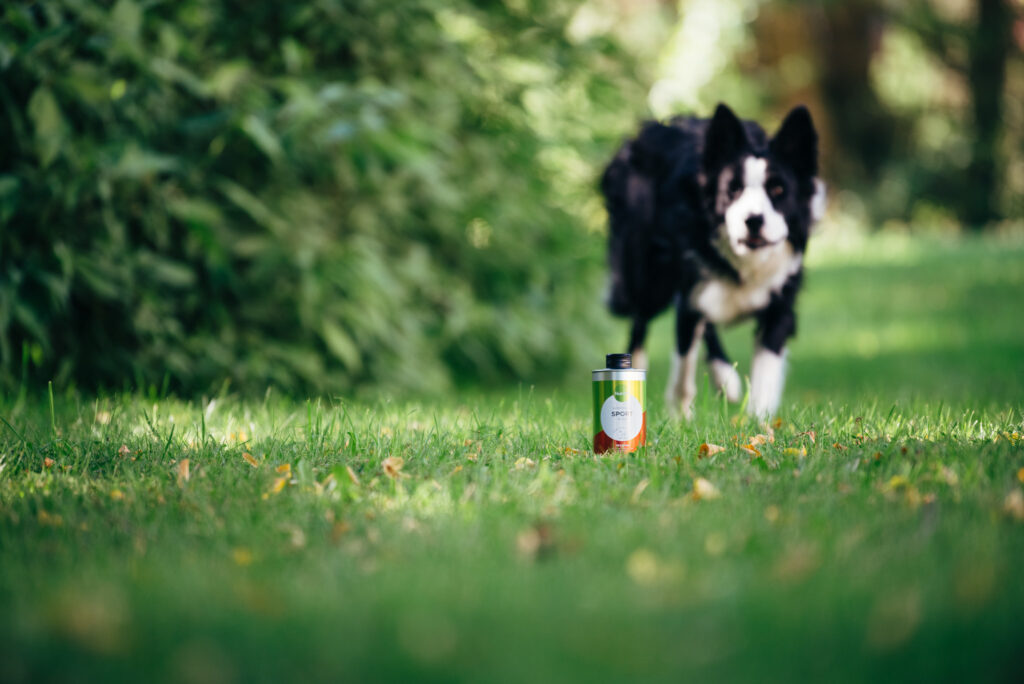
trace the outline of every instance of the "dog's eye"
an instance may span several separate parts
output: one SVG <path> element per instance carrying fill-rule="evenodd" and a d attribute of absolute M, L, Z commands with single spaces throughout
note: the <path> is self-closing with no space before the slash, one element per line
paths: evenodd
<path fill-rule="evenodd" d="M 776 198 L 781 198 L 785 193 L 785 188 L 783 184 L 779 182 L 769 183 L 768 191 L 771 197 Z"/>

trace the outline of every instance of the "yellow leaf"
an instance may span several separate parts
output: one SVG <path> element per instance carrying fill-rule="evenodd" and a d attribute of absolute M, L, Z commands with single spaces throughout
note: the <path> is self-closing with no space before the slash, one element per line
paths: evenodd
<path fill-rule="evenodd" d="M 713 444 L 703 443 L 698 449 L 698 458 L 703 458 L 711 456 L 726 450 L 725 447 Z"/>
<path fill-rule="evenodd" d="M 382 467 L 385 473 L 389 478 L 394 479 L 400 477 L 402 469 L 404 465 L 404 459 L 398 457 L 392 456 L 385 459 L 382 463 Z"/>
<path fill-rule="evenodd" d="M 659 562 L 657 556 L 652 552 L 646 549 L 638 549 L 631 554 L 627 560 L 626 567 L 627 573 L 633 581 L 640 585 L 649 585 L 653 584 L 657 581 L 659 573 Z"/>
<path fill-rule="evenodd" d="M 910 485 L 909 480 L 905 477 L 900 475 L 896 475 L 891 478 L 887 484 L 887 486 L 890 490 L 894 490 L 901 487 L 906 487 Z"/>
<path fill-rule="evenodd" d="M 242 547 L 237 547 L 232 550 L 232 560 L 239 566 L 244 567 L 250 565 L 253 560 L 253 554 L 249 549 Z"/>
<path fill-rule="evenodd" d="M 177 477 L 179 485 L 190 480 L 190 459 L 182 459 L 177 465 Z"/>
<path fill-rule="evenodd" d="M 110 492 L 110 496 L 112 500 L 117 500 L 115 501 L 123 500 L 125 497 L 124 493 L 119 489 L 115 489 Z"/>
<path fill-rule="evenodd" d="M 1020 482 L 1024 483 L 1024 466 L 1017 471 L 1017 478 Z"/>
<path fill-rule="evenodd" d="M 451 475 L 453 475 L 463 470 L 463 466 L 461 465 L 456 465 L 454 469 L 452 470 Z"/>
<path fill-rule="evenodd" d="M 255 457 L 251 454 L 247 452 L 243 452 L 242 457 L 251 467 L 255 468 L 259 467 L 259 463 Z"/>
<path fill-rule="evenodd" d="M 783 450 L 783 454 L 790 456 L 795 456 L 799 458 L 802 458 L 807 456 L 806 448 L 802 447 L 798 449 L 796 448 L 787 448 Z"/>
<path fill-rule="evenodd" d="M 532 459 L 524 457 L 521 457 L 515 461 L 514 468 L 516 470 L 521 470 L 533 468 L 536 466 L 536 462 Z"/>
<path fill-rule="evenodd" d="M 55 463 L 54 459 L 47 457 L 44 460 L 44 467 L 48 469 L 53 467 Z"/>
<path fill-rule="evenodd" d="M 740 444 L 739 448 L 751 454 L 753 458 L 757 458 L 762 456 L 761 452 L 757 449 L 755 445 L 751 444 L 741 445 Z"/>
<path fill-rule="evenodd" d="M 841 451 L 846 449 L 847 451 L 848 447 L 844 446 L 837 442 L 833 444 L 834 448 Z"/>
<path fill-rule="evenodd" d="M 275 469 L 277 473 L 286 475 L 290 474 L 291 468 L 290 464 L 287 463 L 279 465 Z"/>
<path fill-rule="evenodd" d="M 631 503 L 636 504 L 643 493 L 649 484 L 649 480 L 645 477 L 634 489 L 631 498 Z"/>
<path fill-rule="evenodd" d="M 280 477 L 275 479 L 273 484 L 271 488 L 271 492 L 275 494 L 280 493 L 287 484 L 289 477 Z"/>
<path fill-rule="evenodd" d="M 692 495 L 695 500 L 708 500 L 715 499 L 720 497 L 720 492 L 711 482 L 704 478 L 696 478 L 693 483 L 693 490 Z"/>

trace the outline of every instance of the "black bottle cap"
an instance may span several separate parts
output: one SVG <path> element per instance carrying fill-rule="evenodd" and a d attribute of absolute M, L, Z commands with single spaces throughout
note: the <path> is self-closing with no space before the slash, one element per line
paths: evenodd
<path fill-rule="evenodd" d="M 631 354 L 625 353 L 620 353 L 618 354 L 610 354 L 606 355 L 606 367 L 610 369 L 632 369 L 632 363 Z"/>

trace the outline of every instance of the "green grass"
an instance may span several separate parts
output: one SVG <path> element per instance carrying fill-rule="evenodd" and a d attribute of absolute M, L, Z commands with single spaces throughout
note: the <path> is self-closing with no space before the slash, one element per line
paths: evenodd
<path fill-rule="evenodd" d="M 377 403 L 224 396 L 200 403 L 140 396 L 86 397 L 56 389 L 56 398 L 3 399 L 0 451 L 0 681 L 111 680 L 213 682 L 286 680 L 678 681 L 688 676 L 746 680 L 1009 679 L 1017 675 L 1024 641 L 1024 524 L 1011 512 L 1022 491 L 1024 368 L 1024 246 L 991 241 L 915 242 L 877 238 L 845 254 L 827 246 L 812 258 L 780 425 L 758 459 L 735 446 L 766 430 L 704 390 L 692 425 L 670 422 L 659 399 L 670 345 L 667 319 L 654 327 L 650 449 L 641 455 L 595 457 L 589 453 L 589 377 L 561 388 L 514 388 L 435 400 L 384 399 Z M 726 340 L 744 370 L 749 358 L 749 328 L 740 328 Z M 692 494 L 697 477 L 712 482 L 720 497 L 697 499 Z M 711 458 L 696 458 L 703 441 L 727 447 Z M 394 479 L 383 466 L 389 456 L 404 459 Z M 608 335 L 626 332 L 610 321 Z"/>

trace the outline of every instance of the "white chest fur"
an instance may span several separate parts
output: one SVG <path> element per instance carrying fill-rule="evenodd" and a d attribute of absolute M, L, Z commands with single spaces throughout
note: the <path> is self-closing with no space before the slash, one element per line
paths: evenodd
<path fill-rule="evenodd" d="M 764 307 L 769 303 L 772 292 L 779 292 L 787 279 L 799 270 L 802 260 L 801 255 L 795 253 L 787 240 L 779 244 L 751 252 L 733 264 L 740 276 L 739 282 L 715 276 L 710 277 L 697 285 L 690 295 L 691 306 L 702 313 L 710 321 L 716 323 L 729 323 Z"/>

